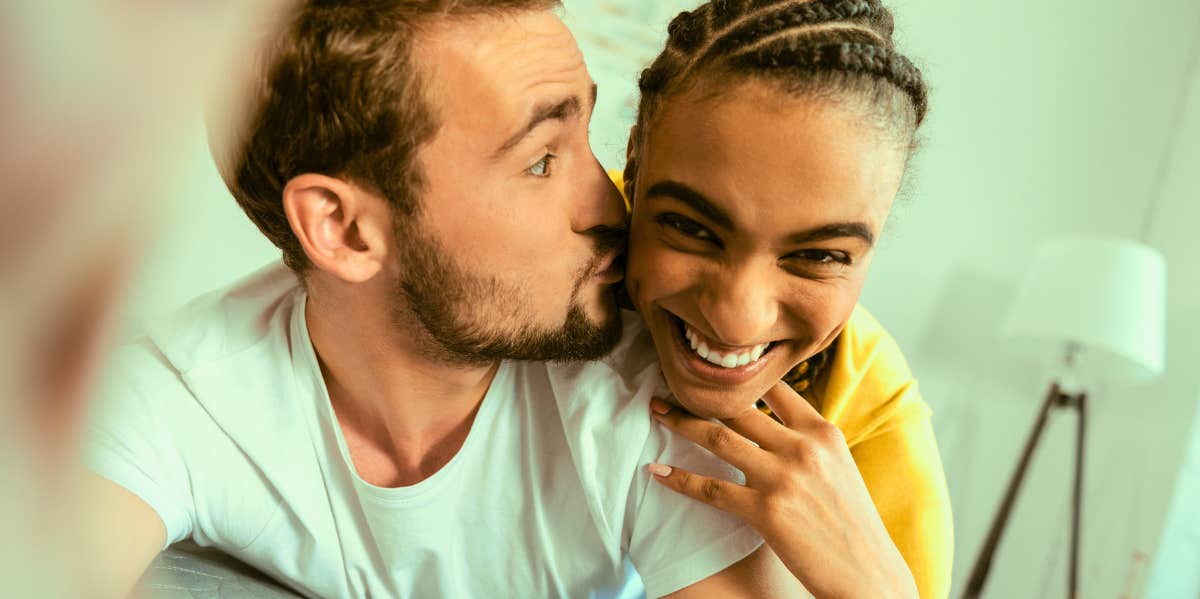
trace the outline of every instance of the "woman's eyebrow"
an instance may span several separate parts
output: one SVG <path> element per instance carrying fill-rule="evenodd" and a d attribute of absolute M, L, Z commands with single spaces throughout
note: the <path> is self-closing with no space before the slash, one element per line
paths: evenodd
<path fill-rule="evenodd" d="M 718 226 L 731 231 L 736 229 L 733 219 L 721 208 L 696 190 L 682 183 L 671 180 L 663 180 L 652 185 L 645 196 L 647 200 L 657 197 L 670 197 L 685 204 Z M 874 246 L 875 236 L 868 224 L 860 222 L 831 223 L 807 230 L 790 234 L 784 239 L 787 244 L 802 244 L 844 238 L 859 238 L 869 246 Z"/>
<path fill-rule="evenodd" d="M 785 239 L 788 244 L 802 244 L 841 238 L 859 238 L 869 246 L 874 246 L 875 237 L 871 230 L 865 223 L 857 222 L 847 222 L 843 223 L 833 223 L 805 231 L 791 234 Z"/>
<path fill-rule="evenodd" d="M 735 229 L 733 220 L 727 213 L 699 192 L 680 182 L 669 180 L 665 180 L 656 183 L 650 187 L 646 194 L 647 200 L 657 197 L 668 197 L 678 200 L 704 216 L 714 224 L 728 230 Z"/>

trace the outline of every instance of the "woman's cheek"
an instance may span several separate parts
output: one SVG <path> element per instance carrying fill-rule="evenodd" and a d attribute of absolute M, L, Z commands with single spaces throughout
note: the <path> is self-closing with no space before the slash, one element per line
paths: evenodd
<path fill-rule="evenodd" d="M 663 280 L 672 270 L 672 253 L 665 250 L 657 240 L 649 239 L 644 230 L 636 231 L 631 235 L 627 266 L 627 279 L 630 293 L 636 303 L 652 299 L 643 296 L 648 293 L 652 293 L 654 288 L 660 287 Z"/>
<path fill-rule="evenodd" d="M 635 223 L 630 235 L 626 267 L 626 288 L 631 298 L 640 310 L 642 306 L 643 281 L 649 276 L 648 264 L 650 260 L 649 251 L 644 241 L 644 230 Z"/>
<path fill-rule="evenodd" d="M 659 301 L 676 296 L 694 286 L 699 276 L 695 257 L 661 246 L 659 246 L 642 253 L 647 260 L 640 270 L 644 273 L 640 278 L 644 289 L 643 293 L 649 301 Z"/>
<path fill-rule="evenodd" d="M 792 296 L 800 300 L 793 303 L 793 308 L 809 326 L 812 343 L 818 344 L 815 350 L 823 349 L 841 330 L 850 317 L 857 303 L 862 282 L 844 281 L 842 285 L 811 287 Z"/>

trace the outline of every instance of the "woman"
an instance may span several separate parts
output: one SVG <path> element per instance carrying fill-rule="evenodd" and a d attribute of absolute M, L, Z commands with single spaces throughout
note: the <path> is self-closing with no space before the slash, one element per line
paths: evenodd
<path fill-rule="evenodd" d="M 923 598 L 948 595 L 952 539 L 948 496 L 927 408 L 895 342 L 857 302 L 874 250 L 900 184 L 926 110 L 926 90 L 919 71 L 893 49 L 891 13 L 874 0 L 730 0 L 710 2 L 673 20 L 666 49 L 642 76 L 638 122 L 631 134 L 624 185 L 633 210 L 626 289 L 650 332 L 677 406 L 655 400 L 652 415 L 664 425 L 708 449 L 745 473 L 746 485 L 709 479 L 655 463 L 650 469 L 664 485 L 749 521 L 799 580 L 817 596 L 910 596 L 914 585 Z M 761 397 L 773 415 L 752 408 Z"/>

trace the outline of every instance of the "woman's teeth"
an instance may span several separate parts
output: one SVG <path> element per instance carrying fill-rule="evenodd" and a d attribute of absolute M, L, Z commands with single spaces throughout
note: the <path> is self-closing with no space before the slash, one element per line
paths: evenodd
<path fill-rule="evenodd" d="M 692 350 L 703 359 L 717 366 L 730 369 L 744 366 L 759 360 L 771 344 L 766 343 L 743 349 L 723 352 L 710 348 L 705 337 L 694 330 L 685 323 L 684 328 L 685 335 L 688 340 Z"/>

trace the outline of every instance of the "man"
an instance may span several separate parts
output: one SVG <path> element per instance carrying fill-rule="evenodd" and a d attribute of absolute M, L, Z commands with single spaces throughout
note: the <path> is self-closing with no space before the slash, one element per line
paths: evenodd
<path fill-rule="evenodd" d="M 218 140 L 217 158 L 231 191 L 256 225 L 282 250 L 286 267 L 269 268 L 147 327 L 147 336 L 121 351 L 90 432 L 87 455 L 99 501 L 114 504 L 112 539 L 125 547 L 106 555 L 118 589 L 127 588 L 159 550 L 185 537 L 224 549 L 310 596 L 604 596 L 619 593 L 627 581 L 626 559 L 637 568 L 651 596 L 765 596 L 791 577 L 744 524 L 653 484 L 641 468 L 651 462 L 678 464 L 692 471 L 730 476 L 716 458 L 649 424 L 650 384 L 642 384 L 634 403 L 564 391 L 626 382 L 616 370 L 549 366 L 540 360 L 587 360 L 604 356 L 619 340 L 622 327 L 611 287 L 621 279 L 622 202 L 588 147 L 587 127 L 596 92 L 574 40 L 546 0 L 313 2 L 291 15 L 256 72 L 250 107 L 232 112 L 234 140 Z"/>

